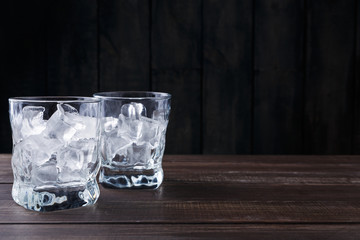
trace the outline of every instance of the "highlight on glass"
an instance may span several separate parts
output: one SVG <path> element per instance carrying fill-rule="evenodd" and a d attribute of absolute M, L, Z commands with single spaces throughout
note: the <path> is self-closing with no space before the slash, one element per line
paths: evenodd
<path fill-rule="evenodd" d="M 93 94 L 95 98 L 101 99 L 101 133 L 100 156 L 102 164 L 100 172 L 99 180 L 101 184 L 107 187 L 118 188 L 158 188 L 161 184 L 164 177 L 162 166 L 162 162 L 165 146 L 166 131 L 169 119 L 171 99 L 171 95 L 167 93 L 151 92 L 106 92 Z"/>
<path fill-rule="evenodd" d="M 66 97 L 17 97 L 9 99 L 9 109 L 12 132 L 13 144 L 12 166 L 14 177 L 12 196 L 15 202 L 27 209 L 38 211 L 49 211 L 73 208 L 94 204 L 99 197 L 100 191 L 95 179 L 100 167 L 100 161 L 98 157 L 98 147 L 100 132 L 99 112 L 100 100 L 96 98 L 84 97 Z"/>

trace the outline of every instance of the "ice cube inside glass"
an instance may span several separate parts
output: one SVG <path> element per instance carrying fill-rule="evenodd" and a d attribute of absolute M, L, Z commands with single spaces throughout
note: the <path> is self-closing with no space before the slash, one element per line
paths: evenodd
<path fill-rule="evenodd" d="M 94 94 L 95 97 L 101 99 L 101 133 L 100 156 L 102 163 L 99 179 L 100 183 L 105 187 L 118 188 L 151 188 L 155 189 L 159 187 L 163 181 L 164 175 L 162 167 L 162 160 L 164 152 L 166 131 L 169 119 L 171 95 L 167 93 L 151 92 L 104 92 Z"/>
<path fill-rule="evenodd" d="M 100 102 L 97 98 L 79 97 L 17 97 L 9 99 L 10 118 L 13 140 L 13 147 L 12 164 L 14 179 L 12 191 L 12 196 L 16 203 L 28 209 L 36 211 L 49 211 L 73 208 L 94 204 L 99 196 L 99 188 L 95 179 L 100 167 L 100 160 L 97 158 L 100 132 L 100 123 L 99 118 Z"/>

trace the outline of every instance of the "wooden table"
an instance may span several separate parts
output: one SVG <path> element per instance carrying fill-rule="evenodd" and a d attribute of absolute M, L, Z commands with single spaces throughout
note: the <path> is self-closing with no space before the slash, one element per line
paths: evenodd
<path fill-rule="evenodd" d="M 360 239 L 360 156 L 219 156 L 181 155 L 165 156 L 164 163 L 165 181 L 158 190 L 121 190 L 101 188 L 101 195 L 96 205 L 77 209 L 45 213 L 39 213 L 26 210 L 15 203 L 11 197 L 12 173 L 10 163 L 10 155 L 1 154 L 0 162 L 0 238 L 37 239 L 41 238 L 88 239 L 108 238 L 139 239 L 149 238 L 164 239 L 284 239 Z"/>

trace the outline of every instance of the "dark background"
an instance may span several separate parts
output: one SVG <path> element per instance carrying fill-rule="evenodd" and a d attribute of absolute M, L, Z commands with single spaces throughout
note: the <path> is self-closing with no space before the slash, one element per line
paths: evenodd
<path fill-rule="evenodd" d="M 172 112 L 167 137 L 166 153 L 198 154 L 360 154 L 360 148 L 360 0 L 352 0 L 161 0 L 70 0 L 28 1 L 6 0 L 1 3 L 0 14 L 0 71 L 1 89 L 0 110 L 0 152 L 11 152 L 11 134 L 8 116 L 8 97 L 31 95 L 90 95 L 98 91 L 131 90 L 145 90 L 169 92 L 173 95 Z"/>

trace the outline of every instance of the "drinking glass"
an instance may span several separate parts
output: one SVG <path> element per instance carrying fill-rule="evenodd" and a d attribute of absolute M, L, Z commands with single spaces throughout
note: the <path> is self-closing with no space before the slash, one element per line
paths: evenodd
<path fill-rule="evenodd" d="M 169 119 L 171 95 L 167 93 L 151 92 L 133 92 L 105 92 L 93 94 L 95 97 L 101 99 L 101 137 L 100 156 L 102 163 L 99 180 L 102 185 L 115 188 L 158 188 L 163 180 L 162 160 L 164 152 L 166 131 Z"/>
<path fill-rule="evenodd" d="M 94 204 L 97 200 L 100 194 L 96 179 L 100 166 L 100 162 L 97 157 L 100 132 L 99 111 L 100 103 L 99 99 L 86 97 L 17 97 L 9 99 L 10 115 L 13 143 L 12 167 L 14 178 L 12 196 L 16 203 L 28 209 L 36 211 L 49 211 L 73 208 Z"/>

